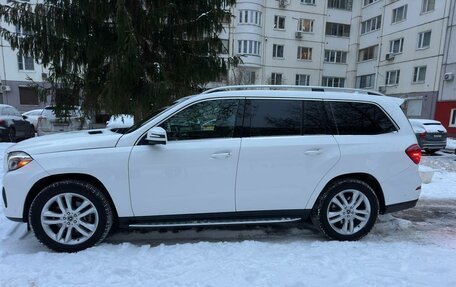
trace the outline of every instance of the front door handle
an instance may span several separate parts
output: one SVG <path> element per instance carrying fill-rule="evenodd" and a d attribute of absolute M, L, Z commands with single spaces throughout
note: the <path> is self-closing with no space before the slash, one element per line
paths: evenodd
<path fill-rule="evenodd" d="M 306 156 L 307 155 L 318 155 L 322 153 L 322 150 L 318 148 L 314 149 L 311 149 L 307 150 L 304 152 Z"/>
<path fill-rule="evenodd" d="M 229 158 L 231 156 L 231 152 L 222 152 L 220 153 L 213 153 L 211 156 L 211 158 L 215 159 L 222 158 Z"/>

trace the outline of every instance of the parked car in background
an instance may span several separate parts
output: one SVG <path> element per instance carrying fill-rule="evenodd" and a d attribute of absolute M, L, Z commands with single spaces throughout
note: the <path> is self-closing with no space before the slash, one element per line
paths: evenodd
<path fill-rule="evenodd" d="M 43 109 L 36 109 L 23 113 L 22 116 L 23 118 L 31 124 L 32 124 L 33 130 L 33 135 L 37 129 L 38 118 L 41 116 Z"/>
<path fill-rule="evenodd" d="M 75 107 L 74 109 L 70 110 L 62 117 L 57 117 L 55 113 L 55 106 L 46 106 L 43 110 L 38 120 L 37 127 L 37 135 L 39 136 L 56 133 L 90 129 L 92 128 L 92 124 L 89 118 L 83 115 L 79 107 Z"/>
<path fill-rule="evenodd" d="M 134 116 L 132 115 L 125 114 L 121 114 L 119 115 L 112 115 L 109 120 L 109 121 L 106 122 L 106 128 L 111 129 L 122 129 L 131 127 L 134 123 Z"/>
<path fill-rule="evenodd" d="M 34 136 L 34 133 L 32 125 L 24 119 L 17 109 L 11 106 L 2 104 L 0 106 L 0 137 L 1 141 L 6 141 L 15 142 L 19 140 L 26 139 Z"/>
<path fill-rule="evenodd" d="M 445 148 L 447 143 L 447 131 L 443 125 L 439 121 L 427 119 L 410 119 L 413 129 L 417 138 L 419 146 L 423 149 L 428 153 L 434 153 L 437 151 Z"/>

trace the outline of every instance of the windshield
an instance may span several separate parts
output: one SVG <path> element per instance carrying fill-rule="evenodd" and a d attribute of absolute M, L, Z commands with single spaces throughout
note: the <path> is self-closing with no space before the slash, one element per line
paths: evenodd
<path fill-rule="evenodd" d="M 153 112 L 147 117 L 140 121 L 139 121 L 129 128 L 122 133 L 126 134 L 130 133 L 132 132 L 143 126 L 149 122 L 154 118 L 160 114 L 172 108 L 178 104 L 190 98 L 192 96 L 188 96 L 180 99 L 176 101 L 171 105 L 157 110 Z"/>

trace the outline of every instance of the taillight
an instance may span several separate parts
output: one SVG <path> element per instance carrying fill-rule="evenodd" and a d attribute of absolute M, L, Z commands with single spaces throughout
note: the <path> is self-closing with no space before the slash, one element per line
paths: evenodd
<path fill-rule="evenodd" d="M 0 120 L 0 124 L 1 126 L 5 125 L 6 121 L 5 123 L 5 120 Z"/>
<path fill-rule="evenodd" d="M 418 144 L 414 144 L 407 148 L 405 152 L 409 157 L 415 164 L 419 164 L 422 154 L 420 146 Z"/>
<path fill-rule="evenodd" d="M 421 139 L 425 139 L 426 137 L 426 132 L 422 132 L 424 133 L 420 133 L 419 136 Z"/>

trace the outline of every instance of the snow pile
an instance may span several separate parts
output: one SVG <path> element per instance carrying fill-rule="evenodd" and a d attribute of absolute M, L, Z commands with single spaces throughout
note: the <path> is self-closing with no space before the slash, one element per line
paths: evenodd
<path fill-rule="evenodd" d="M 453 150 L 453 151 L 456 150 L 456 139 L 452 138 L 447 138 L 447 142 L 446 149 Z"/>
<path fill-rule="evenodd" d="M 311 229 L 276 227 L 261 227 L 213 229 L 207 228 L 200 232 L 195 229 L 177 232 L 121 233 L 110 237 L 103 244 L 75 254 L 61 254 L 52 252 L 38 243 L 31 233 L 26 232 L 26 225 L 7 221 L 3 215 L 3 203 L 0 203 L 0 286 L 156 286 L 318 286 L 456 286 L 456 238 L 454 230 L 433 229 L 433 233 L 417 231 L 420 226 L 415 223 L 389 215 L 381 216 L 370 235 L 358 242 L 340 242 L 328 241 Z M 456 173 L 448 171 L 439 171 L 431 184 L 423 186 L 423 198 L 447 198 L 454 195 L 450 189 L 456 182 Z M 0 155 L 7 146 L 0 143 Z"/>

